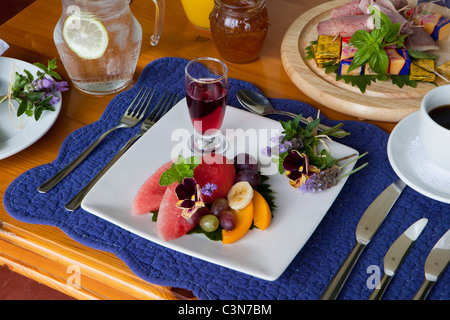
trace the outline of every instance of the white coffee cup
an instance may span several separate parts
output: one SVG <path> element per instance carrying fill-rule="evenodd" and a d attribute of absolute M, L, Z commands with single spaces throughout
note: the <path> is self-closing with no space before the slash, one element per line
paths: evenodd
<path fill-rule="evenodd" d="M 440 125 L 430 117 L 429 112 L 433 109 L 437 107 L 450 104 L 450 85 L 444 85 L 433 89 L 426 94 L 422 101 L 419 116 L 419 135 L 423 149 L 428 157 L 435 165 L 444 170 L 450 171 L 450 130 Z"/>

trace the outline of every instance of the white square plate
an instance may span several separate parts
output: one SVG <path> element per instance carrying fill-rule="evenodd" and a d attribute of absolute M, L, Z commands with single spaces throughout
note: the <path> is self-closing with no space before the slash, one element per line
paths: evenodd
<path fill-rule="evenodd" d="M 192 125 L 188 112 L 184 98 L 129 149 L 89 192 L 82 203 L 82 208 L 131 232 L 168 248 L 263 279 L 273 281 L 281 275 L 310 237 L 334 201 L 348 178 L 339 179 L 337 185 L 327 190 L 320 192 L 304 194 L 290 186 L 286 177 L 274 172 L 274 166 L 265 165 L 271 160 L 261 155 L 261 150 L 273 144 L 269 138 L 281 133 L 282 129 L 278 121 L 262 117 L 243 110 L 228 106 L 222 128 L 230 142 L 226 155 L 231 159 L 237 154 L 244 151 L 258 157 L 262 167 L 261 171 L 269 177 L 268 182 L 275 193 L 277 207 L 274 211 L 271 225 L 265 230 L 253 229 L 237 242 L 225 245 L 219 241 L 212 241 L 202 234 L 186 235 L 175 240 L 166 242 L 160 239 L 156 232 L 156 223 L 151 221 L 152 214 L 137 216 L 130 213 L 133 199 L 139 188 L 150 175 L 163 164 L 180 154 L 186 157 L 187 140 L 192 132 Z M 334 157 L 339 158 L 354 154 L 359 155 L 356 150 L 336 142 L 328 142 Z M 343 174 L 353 169 L 354 163 L 343 168 Z M 228 134 L 235 128 L 234 134 Z"/>

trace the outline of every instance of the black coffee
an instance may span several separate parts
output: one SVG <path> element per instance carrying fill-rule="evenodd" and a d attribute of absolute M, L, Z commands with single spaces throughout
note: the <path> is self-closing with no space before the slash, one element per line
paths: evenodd
<path fill-rule="evenodd" d="M 450 129 L 450 105 L 443 105 L 430 110 L 429 114 L 432 119 L 437 123 L 442 126 L 448 129 Z"/>

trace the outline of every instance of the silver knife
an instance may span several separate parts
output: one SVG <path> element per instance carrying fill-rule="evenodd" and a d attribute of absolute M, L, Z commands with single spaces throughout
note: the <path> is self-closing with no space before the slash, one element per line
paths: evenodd
<path fill-rule="evenodd" d="M 428 222 L 428 219 L 422 218 L 409 227 L 391 246 L 387 252 L 383 260 L 384 274 L 378 286 L 373 291 L 368 300 L 380 300 L 391 280 L 408 254 L 410 250 Z"/>
<path fill-rule="evenodd" d="M 329 300 L 336 299 L 363 250 L 371 240 L 405 187 L 405 183 L 400 179 L 399 179 L 387 187 L 371 204 L 366 210 L 362 216 L 356 228 L 356 243 L 351 251 L 320 297 L 321 300 Z"/>
<path fill-rule="evenodd" d="M 431 289 L 440 277 L 448 265 L 450 261 L 450 228 L 440 239 L 435 245 L 429 254 L 425 262 L 424 268 L 425 274 L 425 278 L 421 286 L 413 298 L 413 300 L 422 300 L 426 298 Z"/>

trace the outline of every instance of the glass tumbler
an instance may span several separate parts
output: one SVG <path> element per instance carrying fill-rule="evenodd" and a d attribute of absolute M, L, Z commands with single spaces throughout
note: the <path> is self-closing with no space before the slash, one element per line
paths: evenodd
<path fill-rule="evenodd" d="M 185 68 L 185 86 L 187 106 L 194 130 L 194 133 L 190 140 L 191 149 L 195 154 L 210 153 L 222 153 L 226 150 L 228 143 L 225 137 L 220 131 L 224 117 L 227 103 L 228 91 L 228 82 L 227 67 L 225 63 L 217 59 L 208 57 L 194 59 L 189 62 Z"/>

